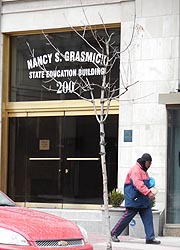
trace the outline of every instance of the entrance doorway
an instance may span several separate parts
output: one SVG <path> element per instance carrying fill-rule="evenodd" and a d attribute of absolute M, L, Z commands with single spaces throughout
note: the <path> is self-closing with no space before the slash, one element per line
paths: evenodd
<path fill-rule="evenodd" d="M 102 204 L 102 175 L 99 151 L 99 125 L 94 116 L 56 116 L 54 117 L 17 117 L 9 118 L 9 138 L 8 181 L 8 193 L 15 201 L 38 202 L 47 202 L 91 204 Z M 117 176 L 118 122 L 118 115 L 109 115 L 106 125 L 107 159 L 107 165 L 109 190 L 117 187 Z"/>

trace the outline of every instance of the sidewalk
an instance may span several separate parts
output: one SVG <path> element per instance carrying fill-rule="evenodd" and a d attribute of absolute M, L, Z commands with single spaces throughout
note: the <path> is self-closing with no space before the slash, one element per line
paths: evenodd
<path fill-rule="evenodd" d="M 166 250 L 180 250 L 180 237 L 157 237 L 157 239 L 161 241 L 161 244 L 159 245 L 155 245 L 145 244 L 145 239 L 133 238 L 129 236 L 120 236 L 119 238 L 121 242 L 115 243 L 117 242 L 112 242 L 112 249 L 119 250 Z M 105 250 L 106 248 L 106 236 L 101 234 L 99 235 L 96 233 L 88 233 L 89 243 L 91 243 L 93 246 L 94 250 Z"/>

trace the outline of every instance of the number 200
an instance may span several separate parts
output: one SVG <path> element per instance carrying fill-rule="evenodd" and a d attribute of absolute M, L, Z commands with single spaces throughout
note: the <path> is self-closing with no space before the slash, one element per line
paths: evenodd
<path fill-rule="evenodd" d="M 64 93 L 64 94 L 68 93 L 72 93 L 74 92 L 74 88 L 75 84 L 73 81 L 66 82 L 68 81 L 63 81 L 65 82 L 58 82 L 56 85 L 58 89 L 57 90 L 57 94 L 59 94 Z"/>

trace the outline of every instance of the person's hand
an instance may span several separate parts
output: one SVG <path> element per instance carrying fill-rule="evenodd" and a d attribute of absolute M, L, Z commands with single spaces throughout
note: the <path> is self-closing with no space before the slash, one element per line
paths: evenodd
<path fill-rule="evenodd" d="M 155 200 L 155 196 L 151 191 L 148 195 L 149 199 L 150 197 L 150 200 L 154 201 L 152 200 Z"/>
<path fill-rule="evenodd" d="M 155 195 L 159 192 L 158 191 L 156 187 L 152 187 L 151 189 L 150 187 L 150 191 Z"/>

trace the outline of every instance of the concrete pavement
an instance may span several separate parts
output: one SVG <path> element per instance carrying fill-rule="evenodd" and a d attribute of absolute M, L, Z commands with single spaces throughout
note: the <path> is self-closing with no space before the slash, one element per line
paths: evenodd
<path fill-rule="evenodd" d="M 159 245 L 155 245 L 145 244 L 145 240 L 143 239 L 135 238 L 128 236 L 119 236 L 120 242 L 117 243 L 113 242 L 112 243 L 112 248 L 116 250 L 163 250 L 180 250 L 180 237 L 157 237 L 157 239 L 161 241 L 161 244 Z M 106 248 L 106 236 L 101 234 L 95 233 L 88 233 L 89 243 L 93 244 L 94 250 L 105 250 Z"/>

